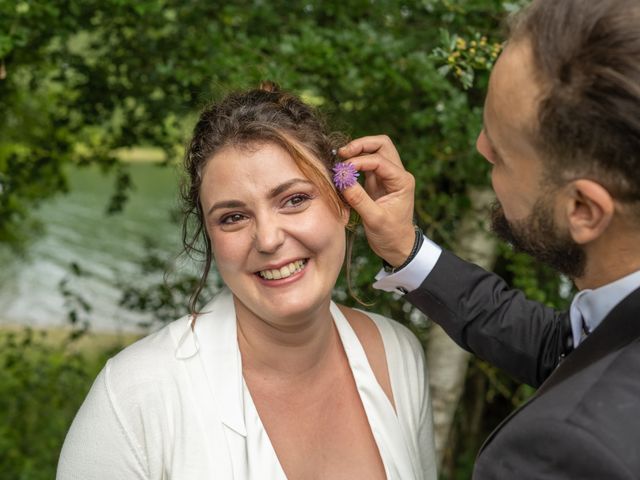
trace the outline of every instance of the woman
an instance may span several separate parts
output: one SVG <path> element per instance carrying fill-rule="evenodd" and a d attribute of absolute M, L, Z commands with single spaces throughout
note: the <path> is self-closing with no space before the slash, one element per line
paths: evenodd
<path fill-rule="evenodd" d="M 206 257 L 201 284 L 191 300 L 192 314 L 137 342 L 109 360 L 92 387 L 65 440 L 58 469 L 58 479 L 132 478 L 141 479 L 285 479 L 436 479 L 431 415 L 423 352 L 417 339 L 403 326 L 388 319 L 333 304 L 331 294 L 345 257 L 345 229 L 350 214 L 331 182 L 332 150 L 338 145 L 308 105 L 270 86 L 230 96 L 202 112 L 185 158 L 189 181 L 184 193 L 188 213 L 183 231 L 187 251 L 194 250 L 197 239 L 202 238 Z M 194 307 L 213 260 L 227 287 L 199 312 Z"/>

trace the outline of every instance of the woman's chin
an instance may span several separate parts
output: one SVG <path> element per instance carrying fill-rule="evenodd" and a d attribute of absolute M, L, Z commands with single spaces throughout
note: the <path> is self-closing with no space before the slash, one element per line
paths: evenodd
<path fill-rule="evenodd" d="M 236 300 L 240 305 L 236 304 L 238 309 L 244 310 L 256 318 L 279 328 L 295 327 L 307 323 L 320 315 L 329 311 L 330 299 L 330 293 L 326 295 L 309 296 L 304 293 L 293 295 L 273 295 L 256 302 L 252 301 L 245 302 L 236 296 Z"/>

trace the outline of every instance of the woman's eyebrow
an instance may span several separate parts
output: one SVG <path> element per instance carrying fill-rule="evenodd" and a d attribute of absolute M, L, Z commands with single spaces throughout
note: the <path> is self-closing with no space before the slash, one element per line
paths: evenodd
<path fill-rule="evenodd" d="M 216 202 L 209 210 L 207 213 L 207 216 L 211 214 L 214 210 L 218 209 L 227 208 L 241 208 L 247 206 L 244 202 L 237 200 L 226 200 L 224 201 Z"/>
<path fill-rule="evenodd" d="M 274 198 L 287 190 L 297 184 L 313 185 L 313 183 L 307 179 L 293 178 L 271 189 L 267 195 L 269 199 Z M 225 208 L 229 209 L 246 207 L 246 203 L 239 200 L 224 200 L 214 203 L 207 213 L 207 216 L 216 210 Z"/>
<path fill-rule="evenodd" d="M 287 181 L 277 186 L 270 190 L 268 194 L 268 198 L 273 198 L 279 195 L 298 183 L 302 183 L 308 185 L 313 185 L 313 183 L 307 179 L 295 178 Z"/>

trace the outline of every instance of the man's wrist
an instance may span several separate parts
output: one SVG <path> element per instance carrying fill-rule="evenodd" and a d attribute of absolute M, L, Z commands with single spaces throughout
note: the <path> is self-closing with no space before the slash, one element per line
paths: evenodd
<path fill-rule="evenodd" d="M 394 273 L 400 270 L 408 265 L 415 257 L 420 249 L 424 239 L 424 235 L 420 228 L 416 225 L 414 225 L 414 242 L 411 250 L 409 254 L 405 259 L 405 260 L 398 265 L 392 265 L 383 259 L 383 267 L 385 271 L 390 274 Z"/>
<path fill-rule="evenodd" d="M 375 278 L 373 285 L 375 289 L 396 293 L 402 295 L 406 293 L 411 292 L 418 288 L 432 271 L 442 253 L 442 249 L 427 237 L 423 235 L 423 241 L 416 255 L 411 262 L 402 269 L 394 273 L 387 273 L 383 268 L 378 272 Z"/>

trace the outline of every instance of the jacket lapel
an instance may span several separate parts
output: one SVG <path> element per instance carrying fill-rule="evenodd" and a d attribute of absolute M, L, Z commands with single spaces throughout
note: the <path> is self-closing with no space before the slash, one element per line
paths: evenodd
<path fill-rule="evenodd" d="M 636 289 L 624 299 L 613 309 L 596 329 L 573 351 L 566 357 L 531 397 L 506 417 L 491 433 L 480 448 L 478 455 L 482 452 L 501 429 L 517 414 L 538 398 L 545 394 L 557 385 L 608 354 L 624 347 L 636 339 L 640 338 L 640 289 Z"/>
<path fill-rule="evenodd" d="M 195 332 L 198 339 L 202 361 L 212 391 L 218 399 L 220 410 L 220 421 L 239 435 L 246 436 L 246 429 L 244 415 L 243 381 L 241 359 L 237 339 L 236 313 L 231 292 L 226 289 L 218 294 L 214 300 L 203 309 L 204 314 L 197 319 L 195 326 Z"/>

